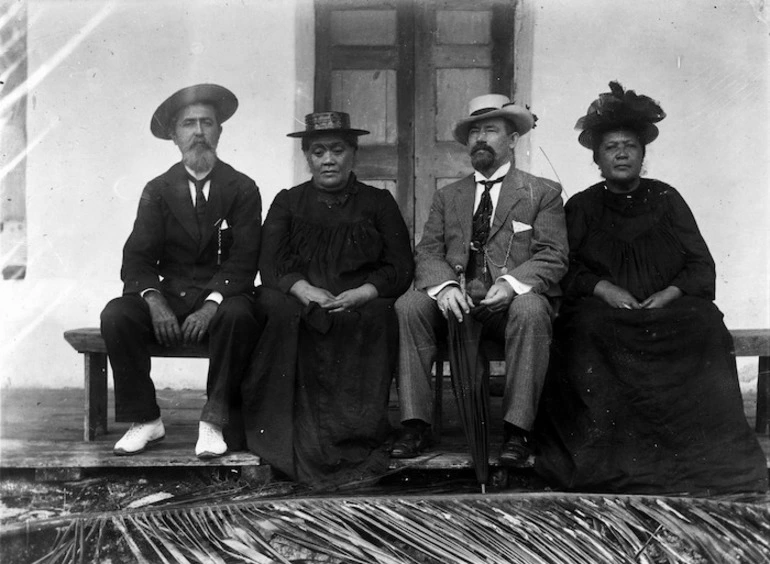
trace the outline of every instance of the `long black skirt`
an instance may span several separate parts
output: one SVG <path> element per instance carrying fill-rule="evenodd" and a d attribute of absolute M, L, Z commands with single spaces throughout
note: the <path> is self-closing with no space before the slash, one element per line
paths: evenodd
<path fill-rule="evenodd" d="M 388 455 L 384 444 L 390 430 L 387 414 L 388 397 L 397 359 L 398 329 L 392 299 L 378 298 L 353 311 L 329 314 L 315 304 L 305 307 L 292 297 L 272 289 L 261 287 L 256 305 L 267 314 L 267 324 L 256 347 L 250 368 L 242 387 L 247 445 L 249 449 L 292 480 L 316 486 L 331 486 L 357 482 L 382 474 L 388 469 Z"/>
<path fill-rule="evenodd" d="M 767 490 L 767 469 L 764 455 L 745 418 L 732 349 L 732 339 L 723 322 L 721 313 L 711 301 L 685 296 L 664 309 L 642 310 L 612 309 L 597 298 L 585 298 L 563 308 L 555 327 L 554 352 L 536 426 L 539 451 L 536 457 L 536 471 L 557 488 L 569 490 L 650 494 L 671 493 L 707 494 Z"/>

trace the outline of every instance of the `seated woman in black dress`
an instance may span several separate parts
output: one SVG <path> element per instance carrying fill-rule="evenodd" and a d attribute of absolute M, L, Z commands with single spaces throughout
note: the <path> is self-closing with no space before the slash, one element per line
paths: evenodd
<path fill-rule="evenodd" d="M 591 150 L 605 180 L 573 196 L 565 205 L 570 251 L 569 271 L 562 283 L 565 300 L 555 327 L 555 352 L 541 411 L 536 470 L 558 488 L 571 490 L 646 493 L 699 493 L 761 491 L 767 488 L 766 460 L 745 418 L 730 336 L 713 301 L 715 297 L 715 264 L 690 210 L 677 190 L 663 182 L 640 177 L 646 146 L 659 135 L 655 123 L 666 117 L 657 102 L 610 82 L 611 92 L 600 95 L 577 124 L 580 144 Z"/>
<path fill-rule="evenodd" d="M 302 147 L 313 179 L 276 195 L 263 225 L 260 264 L 262 285 L 257 292 L 257 304 L 267 315 L 267 324 L 255 350 L 251 368 L 242 388 L 248 448 L 293 480 L 316 485 L 329 485 L 360 480 L 387 471 L 388 455 L 382 446 L 390 429 L 387 416 L 388 395 L 397 360 L 398 328 L 393 303 L 410 286 L 414 269 L 409 233 L 392 194 L 357 181 L 353 170 L 359 136 L 369 132 L 349 127 L 349 115 L 341 112 L 310 113 L 306 118 L 306 130 L 288 135 L 302 138 Z"/>

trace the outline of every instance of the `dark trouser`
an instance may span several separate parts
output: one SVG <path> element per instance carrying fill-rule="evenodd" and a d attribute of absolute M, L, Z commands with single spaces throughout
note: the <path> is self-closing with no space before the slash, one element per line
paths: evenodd
<path fill-rule="evenodd" d="M 151 360 L 147 345 L 155 341 L 149 307 L 144 299 L 138 295 L 126 295 L 109 302 L 101 314 L 101 328 L 113 372 L 115 386 L 116 422 L 146 422 L 160 417 L 160 410 L 157 404 L 154 385 L 150 376 Z M 208 336 L 210 361 L 206 388 L 208 400 L 202 411 L 201 421 L 223 426 L 228 423 L 231 406 L 237 407 L 241 380 L 250 360 L 251 354 L 264 326 L 264 318 L 257 311 L 251 296 L 242 295 L 224 299 L 209 325 Z"/>

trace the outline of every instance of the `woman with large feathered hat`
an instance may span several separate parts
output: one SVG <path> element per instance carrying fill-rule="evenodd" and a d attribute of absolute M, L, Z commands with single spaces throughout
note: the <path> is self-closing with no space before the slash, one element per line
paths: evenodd
<path fill-rule="evenodd" d="M 766 459 L 745 419 L 730 335 L 715 304 L 715 264 L 690 209 L 677 190 L 661 181 L 640 176 L 647 146 L 659 136 L 657 124 L 666 116 L 659 103 L 611 81 L 610 92 L 599 95 L 576 125 L 579 143 L 590 150 L 604 180 L 573 196 L 565 205 L 570 251 L 569 271 L 562 283 L 565 300 L 555 327 L 555 351 L 539 424 L 537 471 L 558 488 L 573 490 L 652 494 L 763 491 L 767 489 Z"/>

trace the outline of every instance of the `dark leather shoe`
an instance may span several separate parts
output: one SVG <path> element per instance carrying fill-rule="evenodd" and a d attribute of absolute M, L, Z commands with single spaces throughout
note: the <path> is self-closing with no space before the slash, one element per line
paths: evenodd
<path fill-rule="evenodd" d="M 500 464 L 504 466 L 521 468 L 529 466 L 528 462 L 533 453 L 532 442 L 526 437 L 519 434 L 513 434 L 505 441 L 501 449 L 499 458 Z"/>
<path fill-rule="evenodd" d="M 391 458 L 405 459 L 417 457 L 430 445 L 430 430 L 426 428 L 422 430 L 414 428 L 405 428 L 399 438 L 393 445 L 390 452 Z"/>

